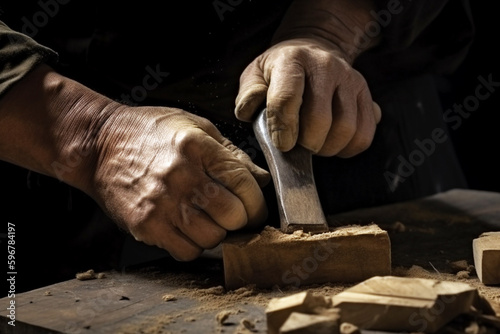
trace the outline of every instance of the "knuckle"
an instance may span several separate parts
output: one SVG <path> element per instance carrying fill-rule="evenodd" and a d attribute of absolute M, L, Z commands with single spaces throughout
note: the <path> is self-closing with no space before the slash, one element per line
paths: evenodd
<path fill-rule="evenodd" d="M 357 129 L 357 125 L 355 122 L 351 121 L 344 121 L 340 123 L 336 129 L 336 137 L 338 138 L 342 141 L 347 142 L 352 138 L 353 138 L 355 134 Z"/>
<path fill-rule="evenodd" d="M 203 241 L 203 244 L 200 244 L 200 248 L 201 247 L 205 249 L 211 249 L 215 247 L 221 243 L 225 238 L 227 234 L 226 230 L 222 229 L 218 229 L 218 230 L 213 232 L 213 233 L 210 237 Z"/>
<path fill-rule="evenodd" d="M 180 154 L 186 156 L 196 156 L 196 154 L 200 154 L 203 142 L 205 140 L 206 136 L 201 127 L 204 124 L 200 124 L 200 128 L 198 129 L 195 128 L 178 130 L 173 140 L 173 145 Z"/>
<path fill-rule="evenodd" d="M 371 145 L 373 140 L 373 136 L 369 135 L 363 135 L 355 142 L 354 147 L 354 151 L 358 153 L 360 153 L 368 149 Z"/>

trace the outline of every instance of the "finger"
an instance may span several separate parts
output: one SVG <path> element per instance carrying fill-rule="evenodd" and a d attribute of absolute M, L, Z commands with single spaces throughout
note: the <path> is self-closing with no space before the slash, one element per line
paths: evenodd
<path fill-rule="evenodd" d="M 330 130 L 332 121 L 332 102 L 334 87 L 333 73 L 326 69 L 323 71 L 319 71 L 313 75 L 308 75 L 304 95 L 304 100 L 300 112 L 300 125 L 298 142 L 304 147 L 316 154 L 322 148 Z"/>
<path fill-rule="evenodd" d="M 211 137 L 207 137 L 204 147 L 216 154 L 204 154 L 203 166 L 207 174 L 235 196 L 242 204 L 247 217 L 246 224 L 253 225 L 263 222 L 267 216 L 267 209 L 263 195 L 260 187 L 256 180 L 245 165 L 234 155 L 232 151 L 221 144 Z M 243 227 L 244 224 L 234 221 L 232 225 L 228 226 L 226 224 L 227 229 L 235 229 Z M 233 210 L 237 209 L 236 204 L 230 204 L 229 207 L 233 207 Z M 220 140 L 224 143 L 224 139 Z"/>
<path fill-rule="evenodd" d="M 229 140 L 223 136 L 213 124 L 207 121 L 200 121 L 200 133 L 198 145 L 192 148 L 195 157 L 201 157 L 201 163 L 207 175 L 222 185 L 242 202 L 247 215 L 247 224 L 254 225 L 263 221 L 267 216 L 267 209 L 263 195 L 259 185 L 250 171 L 245 164 L 240 161 L 238 155 L 233 154 L 234 148 L 231 148 L 231 144 Z M 239 228 L 237 222 L 232 229 Z M 202 129 L 206 133 L 201 133 Z"/>
<path fill-rule="evenodd" d="M 358 154 L 367 149 L 371 144 L 374 136 L 377 123 L 374 109 L 374 105 L 368 88 L 361 90 L 357 100 L 357 107 L 358 111 L 357 116 L 357 125 L 355 134 L 347 145 L 337 154 L 339 157 L 348 158 Z"/>
<path fill-rule="evenodd" d="M 332 119 L 331 126 L 326 139 L 318 155 L 325 156 L 334 156 L 348 145 L 355 133 L 357 125 L 357 100 L 356 96 L 353 92 L 358 90 L 349 80 L 345 80 L 342 84 L 338 86 L 333 96 L 332 109 Z"/>
<path fill-rule="evenodd" d="M 246 223 L 251 226 L 254 226 L 264 221 L 267 217 L 267 208 L 261 188 L 248 170 L 248 169 L 238 162 L 221 165 L 213 165 L 209 172 L 211 177 L 212 177 L 219 182 L 239 199 L 245 209 L 247 219 Z M 238 226 L 235 225 L 232 230 L 243 227 L 243 223 Z"/>
<path fill-rule="evenodd" d="M 199 257 L 204 250 L 176 228 L 169 224 L 166 224 L 164 219 L 154 219 L 142 224 L 141 225 L 140 231 L 130 231 L 137 241 L 141 241 L 147 244 L 159 247 L 166 250 L 173 258 L 179 261 L 190 261 Z"/>
<path fill-rule="evenodd" d="M 257 62 L 253 62 L 245 69 L 240 78 L 240 86 L 236 101 L 235 114 L 237 119 L 244 121 L 250 122 L 259 107 L 264 103 L 268 89 L 268 85 L 264 78 L 263 73 L 259 66 L 258 67 Z"/>
<path fill-rule="evenodd" d="M 267 96 L 267 122 L 273 143 L 280 151 L 287 151 L 293 148 L 297 141 L 299 130 L 299 114 L 301 106 L 305 83 L 305 75 L 303 67 L 299 64 L 294 62 L 286 62 L 286 60 L 274 68 L 271 75 L 271 79 Z"/>
<path fill-rule="evenodd" d="M 226 230 L 217 223 L 201 209 L 190 204 L 182 203 L 181 206 L 181 221 L 176 223 L 176 227 L 186 236 L 198 246 L 203 249 L 211 249 L 218 245 L 226 236 Z"/>
<path fill-rule="evenodd" d="M 222 184 L 213 180 L 209 175 L 203 173 L 203 176 L 192 176 L 201 179 L 197 186 L 193 187 L 190 202 L 197 208 L 201 210 L 205 213 L 218 225 L 227 230 L 235 230 L 241 228 L 247 224 L 248 219 L 246 210 L 240 198 L 239 198 Z M 192 218 L 200 218 L 196 215 L 192 215 Z"/>

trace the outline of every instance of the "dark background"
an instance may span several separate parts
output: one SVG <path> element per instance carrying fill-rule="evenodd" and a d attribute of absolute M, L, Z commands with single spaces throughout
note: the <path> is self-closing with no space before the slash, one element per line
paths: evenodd
<path fill-rule="evenodd" d="M 118 265 L 120 257 L 116 252 L 124 238 L 123 232 L 117 230 L 114 226 L 85 195 L 55 180 L 0 162 L 2 173 L 0 177 L 0 185 L 2 189 L 2 233 L 6 232 L 7 221 L 16 223 L 16 259 L 18 275 L 16 285 L 17 293 L 74 277 L 75 272 L 90 269 L 99 270 Z M 500 87 L 486 100 L 481 102 L 480 107 L 456 130 L 450 132 L 470 189 L 500 192 L 500 162 L 496 156 L 499 151 L 499 129 Z M 494 82 L 500 82 L 500 73 L 498 44 L 497 12 L 485 2 L 472 1 L 472 10 L 476 26 L 476 38 L 468 56 L 458 70 L 449 77 L 451 87 L 445 87 L 443 94 L 443 110 L 451 108 L 454 103 L 461 103 L 468 95 L 473 95 L 478 84 L 478 75 L 486 78 L 491 74 Z M 7 289 L 2 289 L 0 296 L 6 295 Z M 8 256 L 4 253 L 0 258 L 6 261 Z M 86 13 L 81 13 L 82 21 L 86 17 Z M 6 240 L 2 235 L 2 246 Z M 94 238 L 97 230 L 99 237 Z"/>
<path fill-rule="evenodd" d="M 457 154 L 464 170 L 470 188 L 479 190 L 500 191 L 500 162 L 498 158 L 500 140 L 499 135 L 500 87 L 486 100 L 481 102 L 480 107 L 467 118 L 458 129 L 450 132 L 456 144 Z M 487 77 L 491 73 L 494 82 L 500 82 L 500 52 L 498 46 L 498 34 L 500 30 L 496 22 L 498 18 L 493 9 L 487 2 L 479 1 L 471 1 L 472 10 L 476 27 L 476 36 L 468 57 L 455 74 L 450 77 L 454 93 L 443 101 L 444 110 L 452 107 L 453 103 L 460 103 L 469 95 L 473 95 L 478 82 L 477 76 Z"/>

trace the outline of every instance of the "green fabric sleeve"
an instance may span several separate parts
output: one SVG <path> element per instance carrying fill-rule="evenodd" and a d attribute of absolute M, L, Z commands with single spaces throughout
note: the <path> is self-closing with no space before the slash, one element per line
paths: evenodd
<path fill-rule="evenodd" d="M 38 43 L 28 36 L 24 34 L 14 31 L 7 26 L 4 22 L 0 21 L 0 99 L 8 90 L 8 89 L 38 65 L 42 63 L 55 64 L 58 60 L 58 54 L 54 51 Z"/>

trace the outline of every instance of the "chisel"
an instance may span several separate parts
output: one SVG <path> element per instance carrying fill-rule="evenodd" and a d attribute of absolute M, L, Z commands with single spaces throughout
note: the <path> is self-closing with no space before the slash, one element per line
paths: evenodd
<path fill-rule="evenodd" d="M 292 233 L 297 230 L 302 230 L 305 232 L 318 233 L 328 231 L 328 225 L 324 215 L 317 191 L 313 173 L 312 162 L 312 153 L 304 147 L 297 145 L 289 151 L 283 152 L 276 148 L 272 142 L 271 135 L 267 124 L 266 109 L 264 109 L 257 117 L 253 124 L 253 130 L 260 145 L 269 168 L 273 181 L 276 193 L 280 218 L 280 228 L 283 233 Z"/>

